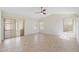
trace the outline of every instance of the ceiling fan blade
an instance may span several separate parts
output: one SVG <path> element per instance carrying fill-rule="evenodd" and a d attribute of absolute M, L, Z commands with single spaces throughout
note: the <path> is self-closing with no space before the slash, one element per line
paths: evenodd
<path fill-rule="evenodd" d="M 41 11 L 40 12 L 36 12 L 34 13 L 39 13 L 45 15 L 46 15 L 46 9 L 43 9 L 43 7 L 39 7 L 41 8 Z"/>
<path fill-rule="evenodd" d="M 43 9 L 43 11 L 46 11 L 46 9 Z"/>
<path fill-rule="evenodd" d="M 45 15 L 46 15 L 46 13 L 42 13 Z"/>

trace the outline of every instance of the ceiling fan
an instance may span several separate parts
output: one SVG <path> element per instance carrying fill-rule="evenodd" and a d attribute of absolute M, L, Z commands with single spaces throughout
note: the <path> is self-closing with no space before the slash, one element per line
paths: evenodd
<path fill-rule="evenodd" d="M 41 9 L 40 12 L 36 12 L 36 13 L 40 13 L 41 14 L 46 15 L 46 10 L 48 10 L 42 7 L 39 8 Z"/>

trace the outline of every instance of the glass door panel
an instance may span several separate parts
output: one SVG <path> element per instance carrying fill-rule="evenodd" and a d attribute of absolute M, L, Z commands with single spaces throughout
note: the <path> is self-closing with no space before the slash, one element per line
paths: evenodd
<path fill-rule="evenodd" d="M 5 21 L 5 30 L 4 28 L 5 34 L 5 39 L 9 38 L 16 37 L 16 19 L 11 18 L 13 19 L 10 18 L 6 18 L 4 19 Z"/>

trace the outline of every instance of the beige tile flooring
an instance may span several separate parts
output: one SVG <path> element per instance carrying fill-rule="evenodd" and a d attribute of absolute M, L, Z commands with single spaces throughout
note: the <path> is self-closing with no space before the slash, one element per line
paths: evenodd
<path fill-rule="evenodd" d="M 77 42 L 76 39 L 68 39 L 70 40 L 60 38 L 60 37 L 53 35 L 46 34 L 42 34 L 38 33 L 38 34 L 29 35 L 22 37 L 15 38 L 9 39 L 4 40 L 1 44 L 0 42 L 0 51 L 3 52 L 75 52 L 79 51 L 79 47 Z"/>

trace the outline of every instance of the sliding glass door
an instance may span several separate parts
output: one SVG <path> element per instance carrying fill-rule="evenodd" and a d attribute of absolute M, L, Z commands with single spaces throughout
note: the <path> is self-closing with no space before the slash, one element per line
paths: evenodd
<path fill-rule="evenodd" d="M 4 18 L 4 33 L 5 39 L 12 38 L 12 37 L 16 37 L 16 19 L 12 18 Z"/>

